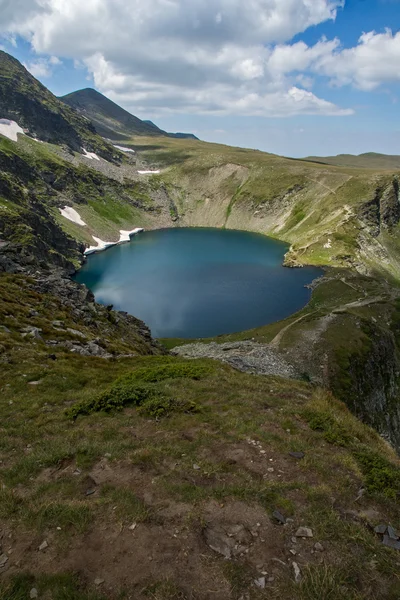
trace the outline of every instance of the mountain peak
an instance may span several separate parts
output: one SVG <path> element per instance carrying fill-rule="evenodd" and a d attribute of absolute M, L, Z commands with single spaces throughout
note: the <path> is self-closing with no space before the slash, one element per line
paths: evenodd
<path fill-rule="evenodd" d="M 93 88 L 85 88 L 59 98 L 64 102 L 79 112 L 91 121 L 101 135 L 114 141 L 128 139 L 134 135 L 151 136 L 160 136 L 197 139 L 193 134 L 178 133 L 174 134 L 168 133 L 157 126 L 151 121 L 140 119 L 121 107 L 117 104 Z"/>
<path fill-rule="evenodd" d="M 19 126 L 27 130 L 33 135 L 43 141 L 58 144 L 64 144 L 75 151 L 81 152 L 82 146 L 86 149 L 97 153 L 108 160 L 114 160 L 116 154 L 115 149 L 98 135 L 93 125 L 77 112 L 66 105 L 55 96 L 43 85 L 15 58 L 3 51 L 0 51 L 0 118 L 7 119 L 17 122 Z"/>

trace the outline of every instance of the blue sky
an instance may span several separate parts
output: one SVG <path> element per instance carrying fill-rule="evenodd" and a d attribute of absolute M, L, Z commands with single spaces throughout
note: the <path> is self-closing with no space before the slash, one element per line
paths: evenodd
<path fill-rule="evenodd" d="M 60 95 L 85 87 L 94 87 L 140 117 L 152 119 L 161 127 L 170 131 L 192 131 L 205 140 L 258 149 L 290 156 L 322 155 L 373 151 L 400 154 L 399 98 L 400 94 L 400 0 L 268 0 L 247 0 L 246 9 L 240 0 L 173 0 L 167 3 L 162 0 L 125 0 L 93 0 L 85 4 L 77 0 L 61 3 L 56 0 L 15 0 L 0 0 L 2 19 L 0 26 L 1 46 L 24 63 L 34 75 L 54 93 Z"/>

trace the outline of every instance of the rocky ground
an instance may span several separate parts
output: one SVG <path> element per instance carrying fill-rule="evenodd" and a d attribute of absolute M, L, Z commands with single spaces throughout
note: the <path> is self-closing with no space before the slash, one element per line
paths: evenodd
<path fill-rule="evenodd" d="M 274 375 L 286 378 L 298 378 L 299 374 L 293 365 L 288 362 L 279 351 L 266 344 L 262 344 L 250 341 L 244 341 L 240 342 L 226 343 L 219 344 L 215 342 L 207 343 L 196 343 L 180 346 L 173 349 L 173 353 L 180 356 L 190 358 L 210 358 L 222 361 L 241 371 L 255 374 L 268 375 Z"/>

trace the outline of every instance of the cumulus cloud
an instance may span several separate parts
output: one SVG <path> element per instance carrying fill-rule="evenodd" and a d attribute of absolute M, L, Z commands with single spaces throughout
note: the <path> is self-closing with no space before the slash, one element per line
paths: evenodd
<path fill-rule="evenodd" d="M 24 65 L 31 74 L 38 78 L 49 78 L 53 73 L 54 67 L 61 65 L 62 61 L 56 56 L 52 56 L 48 58 L 40 58 L 36 60 L 30 61 L 28 63 L 24 63 Z"/>
<path fill-rule="evenodd" d="M 341 85 L 351 84 L 365 91 L 373 90 L 382 84 L 400 80 L 400 31 L 395 34 L 388 28 L 384 33 L 369 32 L 361 35 L 358 45 L 352 48 L 335 51 L 326 54 L 320 57 L 315 67 L 317 72 L 329 77 L 334 84 Z"/>
<path fill-rule="evenodd" d="M 355 73 L 344 74 L 345 67 L 339 40 L 322 40 L 313 46 L 307 46 L 304 42 L 288 43 L 297 34 L 316 24 L 335 18 L 337 10 L 344 5 L 344 0 L 247 0 L 246 5 L 239 0 L 105 0 L 0 0 L 2 15 L 0 31 L 21 35 L 29 40 L 37 53 L 72 58 L 79 65 L 84 63 L 99 90 L 130 109 L 146 113 L 179 112 L 276 116 L 303 114 L 347 115 L 353 112 L 318 97 L 311 91 L 315 74 L 327 75 L 339 82 L 356 82 Z M 50 59 L 37 59 L 28 65 L 32 73 L 43 77 L 47 76 L 54 65 Z"/>

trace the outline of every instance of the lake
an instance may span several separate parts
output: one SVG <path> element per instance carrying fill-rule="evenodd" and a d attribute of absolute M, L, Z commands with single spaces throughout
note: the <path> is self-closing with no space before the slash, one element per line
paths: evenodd
<path fill-rule="evenodd" d="M 98 303 L 113 304 L 115 309 L 126 311 L 142 320 L 151 328 L 153 336 L 191 338 L 206 337 L 246 330 L 282 319 L 302 308 L 310 299 L 311 291 L 304 286 L 323 273 L 320 269 L 312 267 L 293 269 L 283 267 L 282 262 L 289 245 L 261 235 L 242 231 L 205 228 L 176 228 L 144 232 L 132 238 L 130 242 L 90 256 L 75 278 L 92 290 Z"/>

